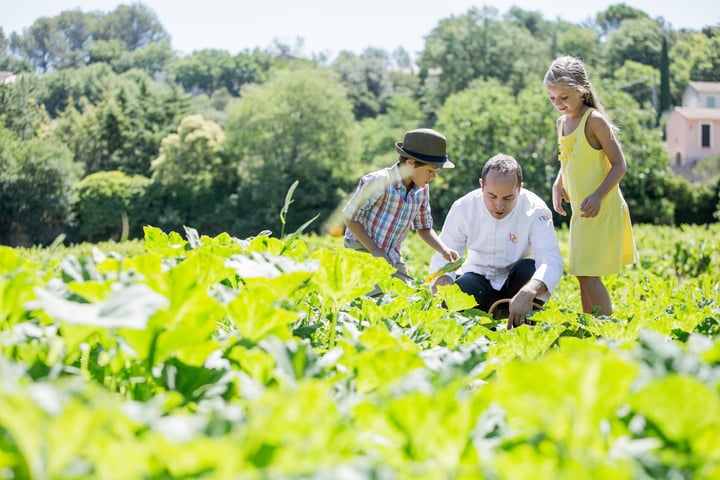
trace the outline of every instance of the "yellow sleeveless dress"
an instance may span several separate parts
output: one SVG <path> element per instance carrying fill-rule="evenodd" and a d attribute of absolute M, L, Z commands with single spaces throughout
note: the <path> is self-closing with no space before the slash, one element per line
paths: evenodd
<path fill-rule="evenodd" d="M 563 135 L 564 127 L 564 118 L 558 133 L 562 179 L 563 185 L 570 200 L 572 211 L 569 233 L 569 274 L 577 276 L 590 276 L 595 277 L 619 273 L 623 266 L 635 263 L 638 259 L 628 207 L 617 184 L 602 201 L 598 217 L 581 217 L 580 206 L 583 200 L 597 189 L 609 172 L 611 165 L 603 150 L 596 150 L 588 142 L 585 133 L 585 124 L 593 108 L 588 108 L 576 129 L 568 135 Z"/>

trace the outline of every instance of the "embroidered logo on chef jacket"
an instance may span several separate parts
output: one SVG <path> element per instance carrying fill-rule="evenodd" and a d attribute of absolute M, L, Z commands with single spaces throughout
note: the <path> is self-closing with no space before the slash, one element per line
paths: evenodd
<path fill-rule="evenodd" d="M 518 238 L 516 234 L 512 233 L 510 233 L 509 236 L 510 241 L 514 244 L 518 242 Z"/>

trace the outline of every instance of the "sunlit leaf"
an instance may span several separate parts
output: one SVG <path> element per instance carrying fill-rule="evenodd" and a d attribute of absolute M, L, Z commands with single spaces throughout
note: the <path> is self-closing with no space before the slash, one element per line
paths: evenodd
<path fill-rule="evenodd" d="M 94 326 L 106 328 L 126 328 L 140 330 L 144 329 L 150 317 L 161 308 L 169 304 L 168 300 L 142 284 L 137 284 L 115 289 L 105 300 L 95 303 L 79 303 L 63 299 L 51 292 L 40 288 L 35 289 L 38 299 L 28 307 L 34 309 L 42 309 L 50 316 L 59 321 L 73 324 Z"/>

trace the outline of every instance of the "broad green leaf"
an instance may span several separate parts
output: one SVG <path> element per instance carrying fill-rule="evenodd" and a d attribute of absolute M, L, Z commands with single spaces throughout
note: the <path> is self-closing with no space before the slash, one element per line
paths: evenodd
<path fill-rule="evenodd" d="M 378 452 L 393 466 L 400 468 L 412 462 L 417 462 L 418 466 L 426 463 L 439 465 L 441 471 L 450 472 L 459 467 L 466 452 L 471 446 L 472 431 L 475 427 L 476 420 L 485 404 L 481 402 L 476 402 L 458 390 L 456 385 L 450 385 L 442 389 L 432 392 L 412 391 L 396 397 L 380 396 L 374 401 L 370 398 L 356 406 L 353 410 L 356 421 L 358 433 L 363 440 L 364 449 L 372 455 Z"/>
<path fill-rule="evenodd" d="M 311 475 L 318 470 L 318 459 L 322 459 L 323 466 L 328 467 L 350 461 L 357 457 L 358 445 L 351 423 L 341 415 L 338 406 L 328 394 L 332 385 L 327 380 L 302 379 L 295 388 L 282 387 L 268 390 L 263 395 L 247 407 L 246 435 L 242 443 L 243 450 L 256 467 L 266 469 L 281 477 Z"/>
<path fill-rule="evenodd" d="M 497 400 L 506 412 L 510 428 L 521 438 L 531 438 L 536 435 L 541 435 L 564 445 L 569 449 L 578 448 L 598 458 L 605 457 L 608 443 L 601 430 L 602 422 L 612 422 L 618 410 L 627 400 L 630 387 L 637 376 L 638 367 L 623 360 L 613 351 L 592 346 L 585 346 L 580 340 L 568 338 L 560 342 L 560 348 L 535 361 L 530 362 L 512 361 L 497 368 L 497 378 L 487 388 L 484 394 Z M 562 348 L 566 343 L 570 347 L 567 352 Z"/>
<path fill-rule="evenodd" d="M 437 295 L 445 302 L 447 309 L 451 312 L 455 312 L 470 309 L 476 306 L 476 301 L 474 297 L 463 292 L 460 289 L 455 283 L 447 286 L 439 286 L 437 290 Z"/>
<path fill-rule="evenodd" d="M 151 252 L 158 253 L 166 257 L 172 258 L 185 256 L 190 247 L 189 243 L 185 240 L 176 232 L 171 232 L 167 234 L 156 227 L 147 226 L 143 227 L 144 233 L 144 244 L 146 251 Z"/>
<path fill-rule="evenodd" d="M 0 273 L 4 275 L 7 274 L 11 274 L 16 271 L 19 267 L 25 263 L 20 256 L 20 254 L 14 249 L 8 246 L 0 245 Z"/>
<path fill-rule="evenodd" d="M 244 346 L 234 346 L 226 355 L 229 360 L 237 363 L 240 369 L 246 372 L 254 379 L 262 385 L 268 385 L 275 377 L 274 373 L 275 367 L 275 359 L 269 352 L 265 351 L 258 347 L 248 348 Z"/>
<path fill-rule="evenodd" d="M 385 261 L 365 253 L 349 249 L 332 250 L 322 249 L 313 254 L 311 258 L 321 261 L 319 267 L 311 279 L 312 283 L 323 297 L 330 299 L 336 306 L 341 306 L 358 297 L 362 296 L 373 289 L 376 283 L 389 277 L 396 270 Z"/>
<path fill-rule="evenodd" d="M 282 339 L 289 339 L 292 335 L 290 324 L 298 319 L 297 313 L 282 309 L 274 305 L 276 298 L 275 293 L 266 287 L 259 286 L 251 289 L 244 289 L 227 307 L 228 314 L 242 337 L 254 342 L 258 342 L 271 333 Z"/>
<path fill-rule="evenodd" d="M 35 274 L 27 270 L 21 270 L 7 278 L 0 276 L 0 327 L 6 326 L 11 326 L 22 321 L 27 314 L 26 304 L 37 298 L 36 297 L 35 288 L 45 284 Z"/>
<path fill-rule="evenodd" d="M 317 261 L 298 262 L 290 258 L 282 256 L 272 255 L 265 252 L 261 252 L 248 255 L 235 255 L 225 261 L 225 265 L 243 279 L 264 278 L 275 278 L 290 273 L 302 272 L 311 273 L 316 271 L 319 265 Z"/>
<path fill-rule="evenodd" d="M 80 282 L 72 281 L 67 284 L 68 290 L 80 297 L 84 300 L 89 303 L 101 302 L 111 294 L 113 286 L 113 281 L 88 281 Z"/>
<path fill-rule="evenodd" d="M 490 357 L 495 357 L 500 361 L 505 362 L 515 358 L 525 361 L 529 361 L 537 359 L 544 355 L 557 339 L 565 328 L 553 325 L 540 325 L 534 326 L 522 325 L 510 330 L 502 330 L 497 337 L 497 343 L 490 347 Z"/>
<path fill-rule="evenodd" d="M 720 460 L 720 399 L 717 388 L 712 388 L 689 376 L 671 374 L 665 378 L 655 380 L 630 396 L 629 401 L 631 408 L 645 417 L 655 425 L 668 440 L 675 442 L 686 442 L 691 445 L 692 451 L 718 464 Z"/>
<path fill-rule="evenodd" d="M 585 479 L 590 480 L 631 480 L 636 478 L 635 469 L 629 462 L 625 461 L 587 454 L 574 447 L 573 457 L 569 457 L 564 445 L 557 445 L 550 441 L 540 441 L 539 445 L 523 444 L 506 451 L 501 450 L 493 460 L 497 478 L 510 478 L 520 480 L 548 479 L 567 480 Z"/>
<path fill-rule="evenodd" d="M 93 326 L 105 328 L 127 328 L 137 330 L 143 330 L 151 316 L 169 304 L 166 298 L 141 284 L 126 286 L 120 286 L 109 295 L 105 300 L 95 303 L 80 303 L 67 300 L 59 297 L 55 294 L 42 288 L 35 288 L 37 300 L 31 303 L 30 308 L 43 310 L 51 317 L 58 321 L 72 324 Z"/>

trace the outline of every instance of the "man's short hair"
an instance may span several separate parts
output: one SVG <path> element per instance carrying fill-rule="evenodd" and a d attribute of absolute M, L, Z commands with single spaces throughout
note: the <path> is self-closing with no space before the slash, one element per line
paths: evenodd
<path fill-rule="evenodd" d="M 486 181 L 487 174 L 492 170 L 502 174 L 514 174 L 517 180 L 517 184 L 520 188 L 523 182 L 522 173 L 522 168 L 515 158 L 510 155 L 502 153 L 498 153 L 489 159 L 485 164 L 482 171 L 481 176 L 483 183 Z"/>

